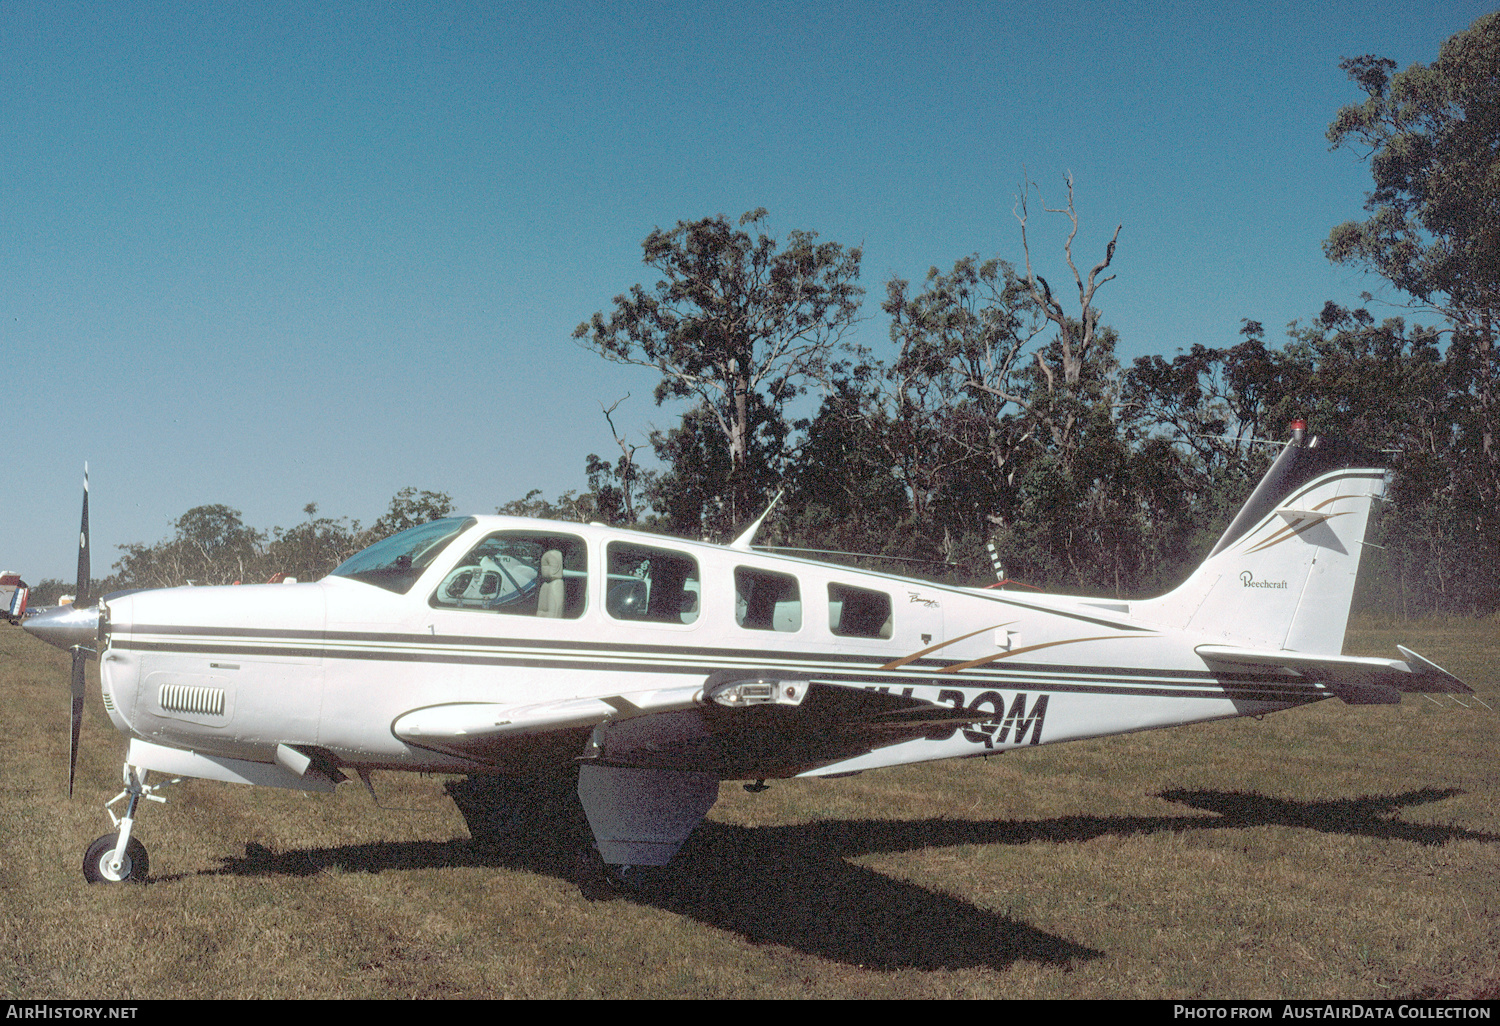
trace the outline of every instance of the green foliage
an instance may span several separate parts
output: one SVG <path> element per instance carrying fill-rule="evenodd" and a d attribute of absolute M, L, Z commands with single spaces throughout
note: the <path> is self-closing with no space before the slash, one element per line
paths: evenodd
<path fill-rule="evenodd" d="M 1485 15 L 1443 44 L 1437 61 L 1393 74 L 1395 62 L 1369 55 L 1347 60 L 1341 65 L 1367 95 L 1366 101 L 1341 108 L 1327 135 L 1334 148 L 1356 141 L 1368 155 L 1374 186 L 1366 201 L 1367 221 L 1342 223 L 1331 232 L 1325 248 L 1330 259 L 1376 272 L 1423 307 L 1441 315 L 1451 324 L 1450 363 L 1463 374 L 1450 376 L 1453 423 L 1474 460 L 1468 470 L 1484 504 L 1500 505 L 1500 355 L 1495 340 L 1500 314 L 1500 13 Z"/>
<path fill-rule="evenodd" d="M 599 312 L 575 330 L 573 338 L 611 361 L 653 368 L 662 374 L 655 399 L 688 398 L 696 402 L 695 423 L 682 426 L 690 434 L 705 426 L 721 435 L 729 472 L 709 463 L 690 489 L 672 489 L 675 524 L 695 519 L 681 505 L 690 491 L 703 493 L 698 524 L 715 534 L 749 516 L 765 500 L 750 466 L 769 466 L 773 475 L 785 468 L 785 404 L 804 392 L 810 381 L 828 379 L 849 355 L 842 338 L 856 319 L 863 290 L 857 285 L 861 251 L 818 241 L 815 232 L 791 231 L 784 248 L 772 237 L 743 230 L 766 221 L 765 209 L 741 216 L 737 230 L 723 214 L 653 232 L 642 242 L 644 262 L 662 276 L 650 290 L 638 285 L 619 297 L 608 320 Z M 658 444 L 669 464 L 688 458 L 694 450 L 710 457 L 712 446 L 673 442 L 669 435 Z"/>
<path fill-rule="evenodd" d="M 244 525 L 240 511 L 220 504 L 194 507 L 175 521 L 171 536 L 153 545 L 135 543 L 120 546 L 122 555 L 112 568 L 114 573 L 99 586 L 105 590 L 247 583 L 293 578 L 300 580 L 320 579 L 354 553 L 395 532 L 451 514 L 454 505 L 447 494 L 405 488 L 393 497 L 386 513 L 367 529 L 346 518 L 319 517 L 315 502 L 303 507 L 308 520 L 289 528 L 274 527 L 269 534 Z"/>
<path fill-rule="evenodd" d="M 304 580 L 317 580 L 361 549 L 362 536 L 358 523 L 339 518 L 317 517 L 317 504 L 310 503 L 303 509 L 310 519 L 289 529 L 274 528 L 271 541 L 264 554 L 264 560 L 272 574 Z"/>
<path fill-rule="evenodd" d="M 907 281 L 891 279 L 883 309 L 892 317 L 891 338 L 898 354 L 890 366 L 872 367 L 869 416 L 911 496 L 911 514 L 919 520 L 928 517 L 939 494 L 950 502 L 977 476 L 1013 480 L 1015 466 L 1037 430 L 1024 369 L 1028 346 L 1037 338 L 1045 321 L 1008 262 L 970 257 L 958 261 L 948 276 L 930 269 L 923 291 L 909 297 Z M 984 511 L 1004 515 L 1004 509 Z"/>
<path fill-rule="evenodd" d="M 724 542 L 735 536 L 770 500 L 787 468 L 786 445 L 788 426 L 778 412 L 767 408 L 755 394 L 747 405 L 750 426 L 748 459 L 736 463 L 725 435 L 717 429 L 712 413 L 700 406 L 686 412 L 677 428 L 653 433 L 651 440 L 656 455 L 666 468 L 650 485 L 647 496 L 664 518 L 663 529 L 669 533 Z"/>
<path fill-rule="evenodd" d="M 407 487 L 398 492 L 392 499 L 388 510 L 369 529 L 366 545 L 406 529 L 448 516 L 454 512 L 454 506 L 450 495 L 441 492 L 419 491 L 413 487 Z"/>
<path fill-rule="evenodd" d="M 911 487 L 903 483 L 904 470 L 893 457 L 914 446 L 894 444 L 889 429 L 895 425 L 878 422 L 865 415 L 865 399 L 856 383 L 847 380 L 837 384 L 806 429 L 797 460 L 788 476 L 787 506 L 791 509 L 820 511 L 814 518 L 857 535 L 889 533 L 911 508 Z"/>
<path fill-rule="evenodd" d="M 69 582 L 55 578 L 46 578 L 29 588 L 28 599 L 28 607 L 33 608 L 56 605 L 63 594 L 71 594 L 76 586 L 76 582 Z"/>
<path fill-rule="evenodd" d="M 1369 55 L 1345 60 L 1341 65 L 1368 95 L 1366 101 L 1341 108 L 1327 133 L 1334 148 L 1356 140 L 1368 154 L 1375 187 L 1367 198 L 1368 221 L 1343 223 L 1332 231 L 1326 246 L 1329 258 L 1373 270 L 1422 303 L 1438 303 L 1454 322 L 1470 322 L 1475 314 L 1491 315 L 1500 297 L 1500 196 L 1496 176 L 1500 168 L 1500 14 L 1488 14 L 1444 44 L 1437 61 L 1392 75 L 1394 61 Z"/>
<path fill-rule="evenodd" d="M 194 507 L 174 522 L 174 536 L 154 546 L 137 543 L 121 547 L 123 555 L 115 565 L 111 586 L 120 588 L 169 587 L 181 584 L 214 585 L 237 583 L 258 572 L 264 534 L 243 525 L 240 511 L 220 504 Z"/>
<path fill-rule="evenodd" d="M 541 489 L 531 489 L 524 498 L 507 502 L 496 509 L 496 514 L 581 523 L 586 523 L 598 519 L 598 509 L 595 496 L 587 493 L 581 495 L 574 490 L 565 491 L 555 502 L 543 499 Z"/>

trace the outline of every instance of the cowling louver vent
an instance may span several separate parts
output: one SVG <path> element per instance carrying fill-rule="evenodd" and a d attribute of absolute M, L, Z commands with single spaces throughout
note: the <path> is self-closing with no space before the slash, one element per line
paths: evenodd
<path fill-rule="evenodd" d="M 165 711 L 200 715 L 219 716 L 223 715 L 225 710 L 225 690 L 220 688 L 171 684 L 165 684 L 160 687 L 159 700 L 161 708 Z"/>

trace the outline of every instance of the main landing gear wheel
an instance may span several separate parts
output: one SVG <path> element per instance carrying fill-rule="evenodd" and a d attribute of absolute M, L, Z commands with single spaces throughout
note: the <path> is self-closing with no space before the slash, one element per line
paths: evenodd
<path fill-rule="evenodd" d="M 88 847 L 83 860 L 83 874 L 89 883 L 143 882 L 147 877 L 149 869 L 149 859 L 144 845 L 135 837 L 130 837 L 118 873 L 111 870 L 111 856 L 118 843 L 118 833 L 112 833 L 99 837 Z"/>

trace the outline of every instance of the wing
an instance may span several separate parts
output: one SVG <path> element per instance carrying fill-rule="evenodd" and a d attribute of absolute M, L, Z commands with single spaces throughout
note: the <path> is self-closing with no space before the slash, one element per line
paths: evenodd
<path fill-rule="evenodd" d="M 1413 651 L 1397 645 L 1406 661 L 1365 657 L 1340 656 L 1286 651 L 1259 650 L 1217 645 L 1199 645 L 1194 650 L 1208 662 L 1260 668 L 1289 669 L 1313 682 L 1320 682 L 1345 702 L 1352 704 L 1398 704 L 1403 693 L 1472 693 L 1472 689 L 1461 680 Z"/>
<path fill-rule="evenodd" d="M 973 721 L 974 712 L 863 688 L 812 680 L 782 671 L 733 670 L 716 672 L 699 685 L 524 705 L 461 703 L 424 707 L 401 716 L 391 726 L 397 737 L 413 745 L 504 767 L 519 753 L 550 742 L 558 751 L 611 765 L 711 773 L 724 780 L 783 777 L 867 753 L 875 749 L 931 735 L 942 736 Z"/>

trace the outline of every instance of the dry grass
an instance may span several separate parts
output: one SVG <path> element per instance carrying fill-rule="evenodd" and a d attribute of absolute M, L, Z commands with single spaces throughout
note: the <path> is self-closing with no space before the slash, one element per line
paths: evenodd
<path fill-rule="evenodd" d="M 190 781 L 144 812 L 139 833 L 151 850 L 152 878 L 145 887 L 87 887 L 79 872 L 82 848 L 110 825 L 98 806 L 117 790 L 122 745 L 94 698 L 87 711 L 78 797 L 66 802 L 66 657 L 7 627 L 0 647 L 0 998 L 327 997 L 1101 997 L 1212 998 L 1497 997 L 1500 985 L 1500 783 L 1496 713 L 1409 698 L 1399 707 L 1357 708 L 1333 702 L 1274 716 L 1063 745 L 988 760 L 910 767 L 833 781 L 784 782 L 757 796 L 731 785 L 660 887 L 629 899 L 593 904 L 581 897 L 568 848 L 550 837 L 509 855 L 476 850 L 436 779 L 379 775 L 380 809 L 357 783 L 325 797 Z M 1399 639 L 1465 678 L 1496 708 L 1500 623 L 1452 620 L 1392 631 L 1371 623 L 1352 632 L 1350 650 L 1388 654 Z"/>

